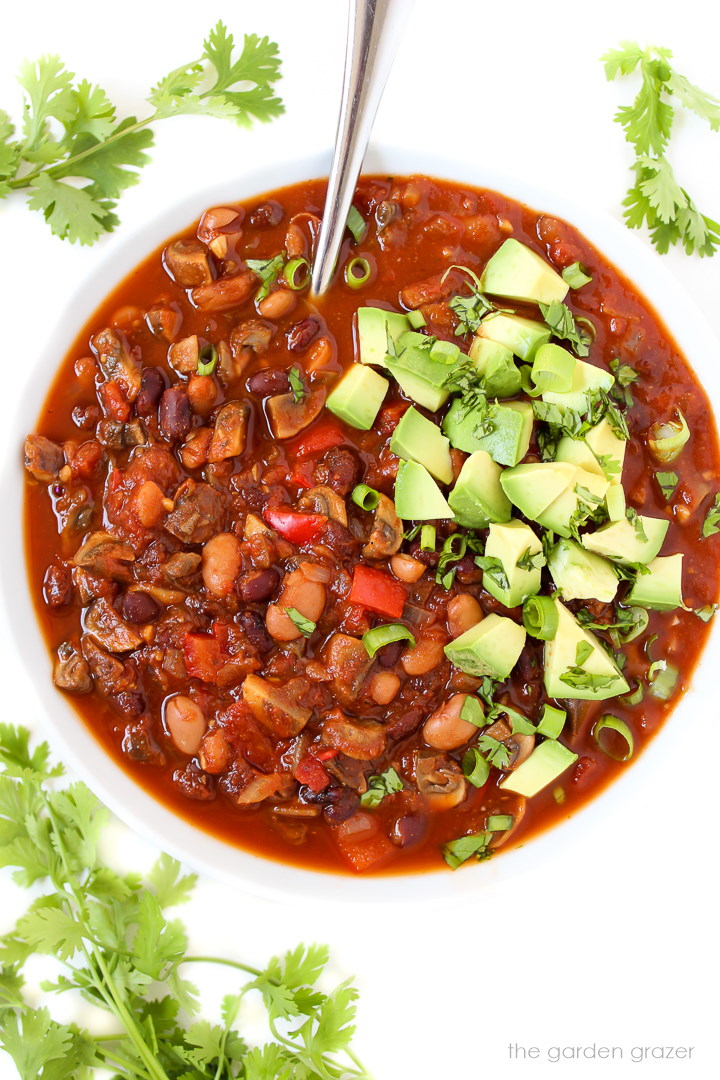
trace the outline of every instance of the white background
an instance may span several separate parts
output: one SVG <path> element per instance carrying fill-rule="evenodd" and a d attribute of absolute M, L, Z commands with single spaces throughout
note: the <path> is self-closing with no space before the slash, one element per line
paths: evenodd
<path fill-rule="evenodd" d="M 187 916 L 195 950 L 231 955 L 254 964 L 301 939 L 329 942 L 338 978 L 354 972 L 362 993 L 356 1049 L 379 1080 L 570 1077 L 623 1076 L 710 1078 L 720 1062 L 716 1012 L 708 971 L 718 959 L 717 898 L 716 754 L 713 746 L 689 746 L 677 730 L 677 769 L 645 777 L 620 806 L 606 793 L 603 820 L 530 874 L 492 885 L 453 906 L 349 909 L 332 905 L 271 904 L 203 880 Z M 717 18 L 702 1 L 646 2 L 480 4 L 470 0 L 418 0 L 377 120 L 376 139 L 403 146 L 461 150 L 510 173 L 526 175 L 618 216 L 630 158 L 612 112 L 635 92 L 635 83 L 606 84 L 598 56 L 624 38 L 672 47 L 678 68 L 701 86 L 720 94 L 717 60 Z M 25 1 L 5 13 L 0 50 L 0 105 L 17 117 L 21 100 L 14 77 L 21 60 L 57 51 L 78 74 L 101 83 L 124 112 L 142 111 L 143 93 L 161 74 L 198 54 L 201 38 L 220 16 L 234 32 L 268 33 L 280 43 L 287 115 L 267 127 L 244 133 L 223 122 L 200 118 L 162 123 L 152 164 L 119 206 L 122 221 L 134 229 L 195 189 L 275 161 L 281 184 L 283 159 L 327 148 L 333 139 L 342 62 L 345 13 L 343 0 L 196 3 L 125 0 L 121 3 Z M 47 348 L 66 300 L 103 260 L 103 246 L 78 250 L 51 238 L 45 224 L 16 197 L 0 205 L 0 307 L 3 333 L 2 394 L 7 408 L 24 385 L 23 359 Z M 682 180 L 706 212 L 720 218 L 720 136 L 683 117 L 671 152 Z M 3 625 L 6 646 L 0 652 L 3 717 L 43 728 L 32 690 L 13 657 L 12 626 Z M 603 1044 L 625 1048 L 625 1064 L 520 1062 L 507 1059 L 509 1041 L 540 1047 Z M 720 295 L 720 256 L 706 261 L 673 252 L 664 262 L 692 292 L 711 320 L 716 320 Z M 694 1046 L 691 1061 L 630 1064 L 630 1048 L 640 1045 Z M 4 877 L 0 884 L 0 929 L 5 929 L 20 898 Z M 135 863 L 151 856 L 142 842 L 118 835 L 125 857 Z M 19 468 L 19 447 L 8 444 L 0 426 L 2 469 Z M 14 1077 L 13 1068 L 0 1058 L 0 1077 Z"/>

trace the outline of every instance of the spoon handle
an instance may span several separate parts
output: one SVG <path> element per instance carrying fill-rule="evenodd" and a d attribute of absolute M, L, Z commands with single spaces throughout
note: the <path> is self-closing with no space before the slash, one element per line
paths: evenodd
<path fill-rule="evenodd" d="M 316 295 L 322 294 L 329 285 L 335 268 L 352 199 L 377 109 L 392 63 L 405 18 L 415 0 L 350 0 L 348 12 L 348 27 L 343 85 L 336 140 L 323 217 L 313 266 L 312 289 Z"/>

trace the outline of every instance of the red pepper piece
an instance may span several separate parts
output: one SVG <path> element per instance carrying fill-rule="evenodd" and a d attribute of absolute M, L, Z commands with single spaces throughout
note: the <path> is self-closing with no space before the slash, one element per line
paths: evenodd
<path fill-rule="evenodd" d="M 284 538 L 293 543 L 301 544 L 309 542 L 317 538 L 323 531 L 327 523 L 327 516 L 313 513 L 301 513 L 287 509 L 266 507 L 263 511 L 263 516 L 266 522 Z"/>
<path fill-rule="evenodd" d="M 348 600 L 372 611 L 396 619 L 402 616 L 406 600 L 406 592 L 404 586 L 384 572 L 364 565 L 357 565 L 354 571 L 353 581 Z"/>
<path fill-rule="evenodd" d="M 299 457 L 314 457 L 335 446 L 340 445 L 349 441 L 339 425 L 334 420 L 327 420 L 319 423 L 306 435 L 291 444 L 289 448 Z"/>

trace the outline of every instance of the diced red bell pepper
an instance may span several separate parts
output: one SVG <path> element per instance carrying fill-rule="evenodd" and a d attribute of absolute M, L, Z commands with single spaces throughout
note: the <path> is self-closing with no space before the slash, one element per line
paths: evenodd
<path fill-rule="evenodd" d="M 338 424 L 332 418 L 319 423 L 307 434 L 290 444 L 289 449 L 299 457 L 314 457 L 335 446 L 341 445 L 349 440 Z"/>
<path fill-rule="evenodd" d="M 295 770 L 295 777 L 298 783 L 308 786 L 315 793 L 322 791 L 330 785 L 332 779 L 321 762 L 311 755 L 307 753 L 298 763 Z"/>
<path fill-rule="evenodd" d="M 314 486 L 313 474 L 315 469 L 315 462 L 311 460 L 302 460 L 295 463 L 289 476 L 290 481 L 300 487 L 308 489 Z"/>
<path fill-rule="evenodd" d="M 314 540 L 323 532 L 328 520 L 325 515 L 313 513 L 301 513 L 287 509 L 266 507 L 263 511 L 264 520 L 284 538 L 293 543 L 302 544 Z"/>
<path fill-rule="evenodd" d="M 223 654 L 220 642 L 210 634 L 202 632 L 188 632 L 185 636 L 183 642 L 183 650 L 185 665 L 189 676 L 201 679 L 206 682 L 215 682 L 219 670 L 225 663 L 227 659 Z"/>
<path fill-rule="evenodd" d="M 336 841 L 342 855 L 354 870 L 363 872 L 387 860 L 396 849 L 387 836 L 382 833 L 377 820 L 361 811 L 335 829 Z"/>
<path fill-rule="evenodd" d="M 352 586 L 348 597 L 349 601 L 382 615 L 397 619 L 401 617 L 407 598 L 404 586 L 384 572 L 364 565 L 355 566 Z"/>

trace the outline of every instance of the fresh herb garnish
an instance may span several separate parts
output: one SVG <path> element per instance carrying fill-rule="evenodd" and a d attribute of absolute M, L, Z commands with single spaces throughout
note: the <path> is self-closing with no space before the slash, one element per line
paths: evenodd
<path fill-rule="evenodd" d="M 695 615 L 703 621 L 707 623 L 713 618 L 715 613 L 718 608 L 718 604 L 710 604 L 699 608 L 693 609 Z"/>
<path fill-rule="evenodd" d="M 561 275 L 564 281 L 573 289 L 577 289 L 591 282 L 592 277 L 580 262 L 575 262 L 561 270 Z"/>
<path fill-rule="evenodd" d="M 583 608 L 578 612 L 576 617 L 581 626 L 587 629 L 608 633 L 616 649 L 640 636 L 647 629 L 649 618 L 647 610 L 640 607 L 633 606 L 628 608 L 617 607 L 615 615 L 615 621 L 603 623 L 594 620 L 588 608 Z M 631 577 L 634 581 L 634 573 Z"/>
<path fill-rule="evenodd" d="M 304 400 L 306 393 L 299 371 L 296 367 L 290 367 L 288 374 L 288 378 L 295 403 L 300 403 Z"/>
<path fill-rule="evenodd" d="M 469 286 L 472 294 L 468 297 L 456 295 L 449 301 L 449 306 L 459 319 L 459 324 L 455 331 L 456 336 L 476 332 L 484 318 L 495 310 L 494 305 L 481 291 L 479 278 L 472 270 L 464 266 L 453 265 L 444 273 L 442 281 L 453 270 L 458 270 L 468 275 L 470 279 Z"/>
<path fill-rule="evenodd" d="M 517 568 L 530 572 L 536 569 L 540 569 L 546 565 L 546 558 L 542 551 L 540 552 L 532 553 L 529 546 L 519 558 L 516 563 Z"/>
<path fill-rule="evenodd" d="M 42 885 L 43 892 L 0 942 L 0 1046 L 12 1057 L 23 1080 L 73 1078 L 88 1080 L 100 1071 L 127 1080 L 273 1080 L 280 1077 L 368 1077 L 350 1049 L 357 992 L 345 982 L 328 995 L 316 988 L 328 957 L 325 947 L 301 946 L 260 970 L 229 959 L 187 955 L 187 937 L 181 921 L 168 918 L 165 910 L 188 900 L 196 882 L 194 875 L 183 876 L 179 864 L 163 854 L 145 878 L 116 871 L 102 861 L 98 851 L 109 815 L 82 782 L 58 788 L 62 767 L 52 767 L 46 743 L 31 751 L 28 731 L 2 724 L 0 728 L 0 818 L 4 865 L 15 868 L 15 881 L 22 886 Z M 39 955 L 55 957 L 62 970 L 44 989 L 59 994 L 76 990 L 109 1018 L 99 1035 L 75 1024 L 53 1020 L 47 1008 L 30 1005 L 24 991 L 24 967 Z M 239 991 L 223 998 L 219 1025 L 195 1018 L 199 1007 L 194 987 L 185 979 L 184 966 L 199 962 L 220 965 L 248 980 Z M 274 1041 L 250 1049 L 236 1028 L 244 997 L 255 990 L 262 998 Z"/>
<path fill-rule="evenodd" d="M 507 716 L 510 721 L 513 735 L 518 734 L 530 735 L 535 734 L 535 727 L 523 714 L 509 706 L 497 702 L 488 713 L 488 719 L 493 720 L 503 715 Z"/>
<path fill-rule="evenodd" d="M 360 796 L 360 803 L 365 808 L 375 808 L 382 802 L 386 795 L 398 793 L 405 788 L 402 780 L 394 768 L 391 767 L 381 774 L 369 776 L 367 790 Z"/>
<path fill-rule="evenodd" d="M 509 581 L 505 569 L 501 560 L 495 557 L 483 556 L 476 556 L 475 561 L 476 565 L 497 584 L 499 588 L 505 590 L 509 589 Z"/>
<path fill-rule="evenodd" d="M 608 676 L 597 674 L 591 674 L 578 667 L 573 667 L 560 676 L 560 681 L 575 689 L 604 689 L 614 684 L 616 680 L 614 676 Z"/>
<path fill-rule="evenodd" d="M 294 607 L 287 607 L 283 609 L 295 626 L 305 638 L 309 638 L 315 630 L 317 624 L 311 620 L 306 618 Z"/>
<path fill-rule="evenodd" d="M 676 489 L 679 482 L 678 474 L 672 471 L 662 471 L 654 473 L 661 491 L 666 501 L 670 501 Z"/>
<path fill-rule="evenodd" d="M 591 338 L 586 332 L 578 327 L 571 311 L 564 303 L 558 300 L 554 300 L 548 305 L 540 303 L 539 308 L 548 327 L 552 330 L 552 334 L 556 339 L 567 341 L 578 357 L 584 357 L 588 355 Z"/>
<path fill-rule="evenodd" d="M 639 542 L 645 543 L 648 539 L 641 517 L 634 508 L 627 508 L 626 512 L 626 516 L 628 520 L 633 527 L 636 538 Z"/>
<path fill-rule="evenodd" d="M 712 255 L 720 241 L 720 224 L 700 212 L 687 191 L 681 186 L 665 153 L 670 139 L 676 102 L 706 121 L 714 131 L 720 130 L 720 101 L 695 86 L 670 66 L 672 52 L 666 48 L 654 47 L 643 49 L 634 42 L 623 42 L 619 49 L 609 51 L 602 57 L 608 81 L 640 70 L 642 85 L 632 105 L 620 107 L 614 119 L 624 127 L 626 139 L 634 148 L 636 159 L 632 167 L 635 173 L 635 181 L 623 202 L 625 219 L 629 228 L 639 228 L 645 223 L 649 229 L 652 242 L 661 253 L 666 253 L 671 245 L 681 243 L 687 254 Z"/>
<path fill-rule="evenodd" d="M 609 367 L 616 380 L 611 390 L 611 395 L 622 405 L 627 409 L 632 408 L 635 402 L 629 387 L 639 379 L 639 374 L 629 365 L 616 358 L 610 361 Z"/>
<path fill-rule="evenodd" d="M 701 537 L 707 538 L 720 532 L 720 493 L 716 493 L 713 504 L 708 510 L 702 526 Z"/>
<path fill-rule="evenodd" d="M 447 864 L 454 870 L 474 856 L 480 861 L 489 858 L 492 854 L 492 850 L 488 847 L 493 836 L 488 830 L 479 833 L 461 837 L 442 846 L 442 854 Z"/>
<path fill-rule="evenodd" d="M 474 725 L 479 728 L 484 726 L 488 723 L 479 700 L 474 695 L 467 694 L 460 713 L 460 718 Z"/>
<path fill-rule="evenodd" d="M 444 542 L 441 550 L 435 578 L 436 582 L 448 590 L 452 585 L 455 577 L 456 569 L 455 563 L 464 557 L 468 546 L 468 537 L 461 533 L 452 533 Z"/>
<path fill-rule="evenodd" d="M 255 296 L 256 301 L 261 301 L 269 294 L 271 287 L 283 270 L 285 263 L 285 255 L 282 253 L 265 259 L 245 259 L 247 267 L 259 277 L 261 285 Z"/>
<path fill-rule="evenodd" d="M 234 38 L 220 21 L 206 38 L 200 59 L 180 66 L 158 82 L 147 97 L 153 112 L 141 119 L 131 116 L 119 120 L 115 107 L 101 88 L 86 81 L 74 82 L 75 77 L 56 55 L 23 64 L 18 80 L 25 93 L 21 139 L 14 139 L 15 129 L 8 115 L 0 110 L 0 199 L 19 189 L 29 190 L 28 206 L 42 213 L 56 237 L 88 246 L 119 223 L 114 211 L 123 191 L 138 182 L 140 169 L 150 161 L 147 152 L 153 145 L 152 124 L 170 117 L 193 114 L 226 118 L 247 127 L 255 120 L 266 122 L 284 112 L 282 102 L 273 92 L 273 84 L 278 80 L 280 63 L 276 44 L 264 37 L 245 35 L 240 56 L 233 58 Z"/>
<path fill-rule="evenodd" d="M 510 760 L 510 750 L 504 743 L 489 735 L 485 734 L 479 736 L 477 747 L 485 756 L 487 761 L 495 767 L 501 770 L 507 766 Z"/>

